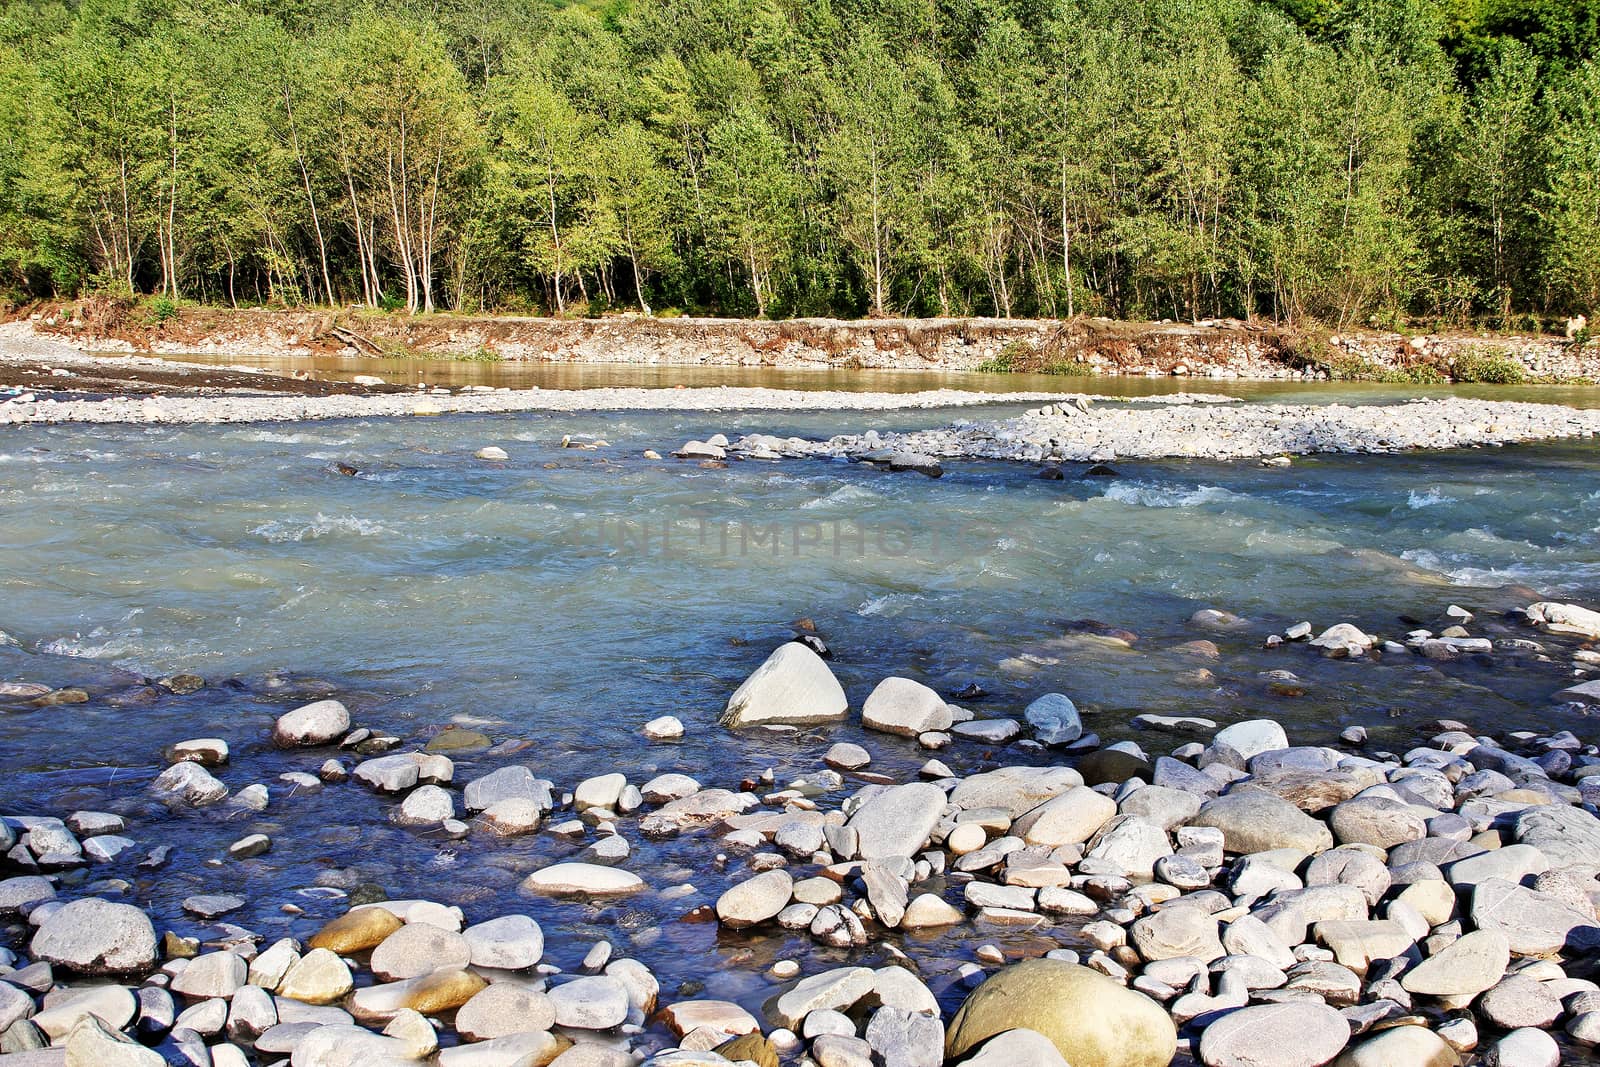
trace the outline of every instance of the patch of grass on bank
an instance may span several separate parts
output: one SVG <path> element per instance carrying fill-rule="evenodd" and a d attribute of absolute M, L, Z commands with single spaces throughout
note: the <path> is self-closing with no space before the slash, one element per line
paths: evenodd
<path fill-rule="evenodd" d="M 1360 381 L 1406 385 L 1447 385 L 1450 379 L 1437 367 L 1430 363 L 1418 361 L 1394 366 L 1386 366 L 1359 354 L 1344 351 L 1327 345 L 1321 364 L 1331 380 Z"/>
<path fill-rule="evenodd" d="M 1022 341 L 1013 341 L 1004 346 L 996 356 L 977 365 L 976 371 L 986 373 L 1029 373 L 1075 377 L 1092 377 L 1095 373 L 1092 365 L 1071 360 L 1045 360 L 1035 345 Z"/>
<path fill-rule="evenodd" d="M 1418 363 L 1405 367 L 1390 368 L 1383 370 L 1377 380 L 1391 384 L 1437 385 L 1448 384 L 1448 377 L 1435 367 L 1429 364 Z"/>
<path fill-rule="evenodd" d="M 1507 350 L 1489 347 L 1474 347 L 1466 349 L 1455 357 L 1451 374 L 1458 383 L 1510 384 L 1523 384 L 1527 379 L 1526 369 Z"/>
<path fill-rule="evenodd" d="M 161 326 L 179 316 L 180 312 L 180 305 L 169 296 L 163 293 L 152 296 L 145 303 L 144 311 L 146 324 L 152 326 Z"/>
<path fill-rule="evenodd" d="M 469 352 L 458 354 L 453 358 L 457 361 L 466 362 L 488 363 L 502 362 L 504 357 L 488 346 L 481 346 Z"/>
<path fill-rule="evenodd" d="M 381 337 L 376 339 L 379 350 L 378 356 L 387 359 L 409 359 L 424 358 L 424 355 L 404 342 Z"/>

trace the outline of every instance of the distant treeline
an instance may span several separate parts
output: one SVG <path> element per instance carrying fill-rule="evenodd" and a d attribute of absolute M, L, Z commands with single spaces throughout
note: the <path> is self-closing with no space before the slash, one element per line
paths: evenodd
<path fill-rule="evenodd" d="M 1253 316 L 1359 325 L 1409 318 L 1514 326 L 1600 307 L 1600 0 L 638 0 L 596 10 L 532 0 L 5 0 L 0 10 L 0 289 L 24 298 L 106 291 L 229 304 L 345 304 L 428 309 L 590 311 L 631 306 L 733 314 L 1102 314 L 1130 318 Z"/>

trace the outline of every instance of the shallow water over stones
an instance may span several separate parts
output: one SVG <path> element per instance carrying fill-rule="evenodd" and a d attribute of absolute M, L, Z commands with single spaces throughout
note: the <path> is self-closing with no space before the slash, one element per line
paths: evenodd
<path fill-rule="evenodd" d="M 1362 724 L 1377 744 L 1403 746 L 1419 723 L 1446 716 L 1489 730 L 1569 728 L 1590 742 L 1600 731 L 1550 700 L 1571 678 L 1572 639 L 1542 636 L 1501 613 L 1545 597 L 1600 603 L 1600 476 L 1585 445 L 1421 456 L 1305 459 L 1288 468 L 1192 463 L 1119 463 L 1117 479 L 1038 481 L 1029 468 L 951 463 L 940 481 L 821 461 L 711 465 L 640 457 L 723 431 L 831 432 L 840 417 L 637 415 L 196 428 L 13 430 L 0 443 L 0 624 L 22 647 L 0 647 L 0 679 L 82 689 L 86 701 L 0 710 L 0 812 L 63 816 L 79 809 L 117 813 L 135 846 L 82 876 L 125 878 L 158 927 L 209 938 L 225 930 L 182 910 L 195 895 L 242 894 L 245 906 L 220 918 L 273 938 L 309 935 L 370 888 L 462 906 L 471 922 L 523 911 L 543 924 L 547 960 L 574 971 L 598 938 L 651 965 L 667 994 L 731 1000 L 756 1013 L 775 986 L 763 973 L 777 959 L 801 959 L 803 975 L 845 962 L 888 963 L 883 948 L 851 954 L 770 927 L 750 936 L 680 919 L 750 873 L 741 854 L 699 834 L 660 841 L 627 832 L 646 892 L 592 905 L 523 893 L 527 872 L 581 854 L 591 840 L 406 829 L 389 819 L 397 802 L 353 781 L 310 784 L 333 751 L 275 747 L 272 724 L 287 709 L 335 695 L 363 726 L 413 752 L 449 726 L 484 734 L 490 746 L 452 750 L 453 789 L 500 767 L 525 764 L 567 793 L 588 777 L 621 770 L 635 786 L 672 771 L 727 789 L 772 767 L 776 787 L 821 770 L 830 743 L 858 742 L 873 755 L 865 771 L 908 782 L 929 755 L 914 739 L 860 731 L 858 709 L 883 677 L 906 675 L 984 717 L 1016 717 L 1044 693 L 1067 693 L 1101 741 L 1136 739 L 1154 756 L 1209 730 L 1139 731 L 1129 724 L 1137 713 L 1208 718 L 1222 725 L 1269 715 L 1304 745 Z M 812 620 L 853 707 L 847 723 L 786 734 L 731 733 L 715 725 L 729 694 L 803 618 Z M 1436 660 L 1412 654 L 1330 660 L 1301 642 L 1266 651 L 1263 639 L 1307 618 L 1317 633 L 1340 620 L 1399 641 L 1416 628 L 1443 631 L 1450 603 L 1472 610 L 1471 634 L 1497 641 L 1494 653 Z M 985 942 L 1021 957 L 1058 945 L 1051 936 L 995 928 L 955 937 L 940 929 L 894 935 L 950 1011 L 966 992 L 955 972 Z M 225 740 L 230 761 L 210 769 L 231 796 L 200 808 L 166 807 L 148 791 L 169 745 L 198 736 Z M 960 774 L 1047 758 L 1013 746 L 958 738 L 936 755 Z M 686 725 L 682 742 L 649 742 L 643 725 L 669 713 Z M 260 832 L 272 848 L 250 859 L 226 859 L 229 844 Z M 940 424 L 942 413 L 873 416 L 882 427 Z M 1247 622 L 1209 627 L 1189 620 L 1206 606 L 1234 612 Z M 271 792 L 264 812 L 234 801 L 253 782 Z M 159 684 L 183 671 L 205 678 L 202 689 Z M 1509 643 L 1527 637 L 1549 648 L 1548 662 Z M 611 443 L 592 450 L 559 447 L 586 434 Z M 506 449 L 506 462 L 474 458 L 486 444 Z M 863 781 L 848 771 L 829 808 Z M 172 847 L 163 864 L 140 866 L 159 845 Z"/>

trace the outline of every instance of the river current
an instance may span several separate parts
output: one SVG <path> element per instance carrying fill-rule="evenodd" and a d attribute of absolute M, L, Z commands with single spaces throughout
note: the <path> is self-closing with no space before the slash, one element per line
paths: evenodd
<path fill-rule="evenodd" d="M 1043 481 L 1028 466 L 953 462 L 939 480 L 822 461 L 712 465 L 643 456 L 719 432 L 806 434 L 926 426 L 977 413 L 524 415 L 216 427 L 59 426 L 10 429 L 0 440 L 0 625 L 28 651 L 0 648 L 0 678 L 83 685 L 97 696 L 87 704 L 0 712 L 0 813 L 59 814 L 82 808 L 123 812 L 140 850 L 111 869 L 162 924 L 200 933 L 178 904 L 194 892 L 242 892 L 250 904 L 226 919 L 271 937 L 306 933 L 345 905 L 317 888 L 378 883 L 387 893 L 459 903 L 472 918 L 524 909 L 544 923 L 553 962 L 572 968 L 598 936 L 655 968 L 669 997 L 680 987 L 760 1007 L 763 964 L 784 956 L 832 958 L 805 938 L 732 936 L 679 919 L 729 884 L 706 834 L 636 846 L 628 866 L 657 888 L 690 882 L 694 895 L 596 906 L 521 898 L 520 876 L 581 847 L 552 837 L 456 841 L 388 824 L 388 802 L 350 783 L 304 794 L 276 780 L 285 770 L 315 771 L 328 753 L 279 753 L 265 742 L 273 715 L 328 692 L 346 701 L 358 723 L 418 744 L 448 724 L 481 730 L 503 749 L 457 757 L 457 784 L 509 763 L 526 763 L 568 791 L 583 777 L 621 769 L 635 783 L 671 770 L 726 788 L 771 768 L 779 785 L 819 769 L 828 742 L 857 740 L 874 752 L 873 770 L 906 777 L 929 756 L 910 741 L 844 726 L 792 735 L 732 734 L 715 724 L 730 691 L 806 618 L 826 641 L 854 708 L 881 677 L 906 674 L 951 695 L 975 682 L 989 695 L 965 704 L 984 716 L 1016 715 L 1042 692 L 1069 693 L 1103 741 L 1131 739 L 1158 753 L 1204 734 L 1140 732 L 1129 724 L 1137 713 L 1282 720 L 1294 742 L 1324 742 L 1354 723 L 1399 746 L 1441 716 L 1493 731 L 1570 728 L 1591 742 L 1600 732 L 1549 701 L 1571 676 L 1564 656 L 1332 661 L 1299 644 L 1268 651 L 1263 638 L 1303 619 L 1399 636 L 1458 604 L 1476 613 L 1475 634 L 1528 636 L 1502 614 L 1538 596 L 1600 605 L 1600 469 L 1592 443 L 1394 456 L 1308 456 L 1285 468 L 1206 462 L 1116 463 L 1117 477 Z M 273 792 L 266 812 L 220 807 L 171 814 L 143 794 L 170 743 L 199 735 L 227 738 L 234 761 L 217 773 L 235 790 L 259 780 Z M 905 938 L 931 986 L 951 1007 L 954 972 L 982 939 Z M 206 677 L 206 689 L 118 706 L 100 696 L 182 670 Z M 959 772 L 1043 757 L 960 742 L 938 755 Z M 258 830 L 274 837 L 273 851 L 245 863 L 221 860 L 228 842 Z M 669 713 L 689 728 L 682 744 L 647 744 L 639 727 Z M 1204 606 L 1250 619 L 1242 632 L 1208 633 L 1188 622 Z M 159 843 L 176 846 L 165 867 L 138 870 L 131 862 Z M 1037 935 L 1000 931 L 990 939 L 1021 953 Z M 1220 646 L 1215 660 L 1174 647 L 1203 637 Z M 486 444 L 506 449 L 505 463 L 473 457 Z"/>

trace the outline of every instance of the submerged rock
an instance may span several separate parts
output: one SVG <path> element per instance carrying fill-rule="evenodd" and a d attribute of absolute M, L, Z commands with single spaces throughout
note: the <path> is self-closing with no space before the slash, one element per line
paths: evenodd
<path fill-rule="evenodd" d="M 1026 721 L 1035 728 L 1037 739 L 1045 745 L 1069 744 L 1083 736 L 1083 724 L 1076 705 L 1064 694 L 1048 693 L 1029 704 L 1024 713 Z"/>
<path fill-rule="evenodd" d="M 646 889 L 646 885 L 636 874 L 613 867 L 576 862 L 565 862 L 541 869 L 527 876 L 522 883 L 523 888 L 532 892 L 561 896 L 605 897 L 626 895 Z"/>

